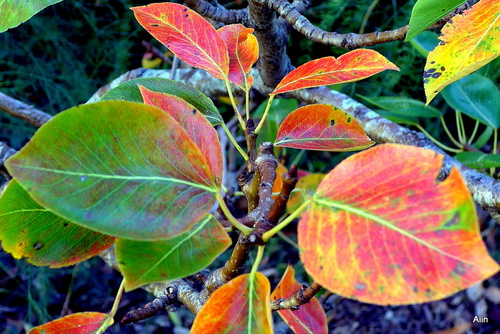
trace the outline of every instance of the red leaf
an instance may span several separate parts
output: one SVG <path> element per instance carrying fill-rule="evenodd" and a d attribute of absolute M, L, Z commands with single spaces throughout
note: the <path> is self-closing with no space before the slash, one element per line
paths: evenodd
<path fill-rule="evenodd" d="M 489 256 L 481 238 L 474 203 L 458 170 L 454 168 L 444 181 L 437 180 L 444 157 L 430 150 L 410 146 L 384 144 L 354 155 L 340 163 L 321 183 L 312 199 L 312 205 L 303 215 L 298 228 L 298 242 L 302 250 L 301 257 L 307 271 L 318 283 L 335 293 L 364 302 L 378 304 L 403 304 L 428 302 L 446 297 L 485 279 L 497 272 L 500 266 Z"/>
<path fill-rule="evenodd" d="M 85 312 L 81 313 L 75 313 L 34 328 L 27 333 L 30 334 L 65 334 L 69 333 L 74 334 L 99 334 L 104 332 L 106 328 L 107 328 L 113 324 L 113 318 L 108 314 L 93 312 Z"/>
<path fill-rule="evenodd" d="M 299 310 L 293 311 L 286 309 L 277 312 L 293 331 L 296 334 L 319 334 L 328 332 L 326 315 L 322 307 L 317 298 L 312 298 L 309 303 L 300 306 Z M 286 298 L 290 297 L 301 288 L 301 284 L 296 281 L 294 277 L 294 269 L 289 264 L 280 282 L 271 295 L 271 300 L 275 300 L 281 298 Z"/>
<path fill-rule="evenodd" d="M 229 59 L 226 45 L 213 26 L 200 15 L 184 6 L 173 3 L 157 3 L 144 6 L 131 8 L 140 24 L 159 41 L 165 45 L 169 50 L 181 59 L 192 66 L 206 70 L 214 77 L 220 79 L 227 80 L 229 68 Z"/>
<path fill-rule="evenodd" d="M 261 334 L 272 333 L 272 319 L 270 307 L 270 284 L 267 278 L 262 274 L 257 272 L 254 276 L 250 274 L 242 275 L 230 281 L 215 291 L 195 318 L 191 332 L 193 334 L 219 333 L 232 334 L 250 334 L 257 333 Z"/>
<path fill-rule="evenodd" d="M 228 25 L 218 29 L 218 32 L 225 42 L 228 48 L 229 54 L 229 73 L 228 77 L 230 81 L 236 84 L 244 90 L 248 90 L 253 82 L 253 76 L 251 79 L 246 77 L 252 66 L 258 59 L 258 43 L 256 37 L 252 35 L 253 29 L 247 28 L 240 24 L 236 24 L 234 25 Z"/>
<path fill-rule="evenodd" d="M 177 121 L 186 132 L 187 134 L 199 148 L 202 154 L 206 159 L 213 174 L 220 181 L 222 177 L 222 153 L 218 136 L 214 128 L 206 118 L 190 104 L 184 100 L 176 96 L 165 93 L 155 92 L 139 85 L 139 88 L 144 100 L 145 104 L 155 106 L 165 111 Z"/>
<path fill-rule="evenodd" d="M 360 124 L 350 115 L 339 109 L 329 105 L 316 104 L 302 107 L 289 114 L 283 121 L 278 131 L 277 138 L 275 142 L 275 146 L 281 146 L 302 149 L 328 151 L 350 151 L 363 149 L 375 144 L 366 135 Z"/>
<path fill-rule="evenodd" d="M 399 71 L 399 68 L 390 62 L 376 51 L 367 49 L 357 49 L 344 54 L 338 58 L 332 57 L 326 57 L 310 61 L 300 66 L 286 75 L 271 94 L 274 95 L 299 89 L 350 82 L 357 81 L 371 76 L 387 69 L 395 70 Z"/>

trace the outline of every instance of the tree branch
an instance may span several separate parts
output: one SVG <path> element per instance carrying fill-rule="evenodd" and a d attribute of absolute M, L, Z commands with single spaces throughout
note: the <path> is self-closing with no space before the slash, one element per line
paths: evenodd
<path fill-rule="evenodd" d="M 327 32 L 315 26 L 299 11 L 291 4 L 285 0 L 258 0 L 259 3 L 275 11 L 284 19 L 297 31 L 313 42 L 349 49 L 353 49 L 385 43 L 404 39 L 409 28 L 409 25 L 390 31 L 377 32 L 362 34 L 348 33 L 344 34 L 340 34 L 336 32 Z M 457 14 L 462 12 L 470 7 L 472 3 L 478 2 L 476 0 L 465 4 L 456 9 L 428 29 L 434 29 L 442 27 L 450 18 Z"/>
<path fill-rule="evenodd" d="M 288 298 L 284 299 L 282 298 L 271 301 L 271 310 L 273 311 L 285 309 L 298 310 L 300 306 L 309 302 L 323 287 L 315 282 L 313 282 L 308 286 L 302 286 L 302 288 L 298 290 L 295 294 Z"/>
<path fill-rule="evenodd" d="M 15 117 L 22 119 L 31 124 L 37 127 L 39 127 L 45 123 L 52 118 L 52 116 L 20 101 L 10 97 L 0 92 L 0 110 L 1 110 Z"/>
<path fill-rule="evenodd" d="M 239 23 L 244 25 L 247 27 L 252 27 L 252 23 L 249 16 L 247 8 L 241 9 L 229 10 L 220 5 L 218 6 L 213 5 L 206 1 L 202 0 L 186 0 L 185 4 L 199 14 L 206 18 L 212 19 L 212 20 L 226 24 L 234 24 Z"/>

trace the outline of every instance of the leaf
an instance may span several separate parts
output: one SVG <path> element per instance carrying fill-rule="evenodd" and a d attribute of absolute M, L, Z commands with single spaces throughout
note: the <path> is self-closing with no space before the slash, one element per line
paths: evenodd
<path fill-rule="evenodd" d="M 422 148 L 392 144 L 384 144 L 354 155 L 343 161 L 324 178 L 313 198 L 311 207 L 304 212 L 298 226 L 298 240 L 305 269 L 317 283 L 333 292 L 363 302 L 384 305 L 423 303 L 440 299 L 462 290 L 495 274 L 500 266 L 489 256 L 481 238 L 474 203 L 458 170 L 454 167 L 444 181 L 437 180 L 443 161 L 443 156 Z"/>
<path fill-rule="evenodd" d="M 240 24 L 225 25 L 217 31 L 225 42 L 227 46 L 229 54 L 229 70 L 228 79 L 241 88 L 246 91 L 250 90 L 251 82 L 247 81 L 246 73 L 248 74 L 253 64 L 257 61 L 259 53 L 258 43 L 256 37 L 250 33 L 255 29 L 247 28 Z"/>
<path fill-rule="evenodd" d="M 143 99 L 139 89 L 139 85 L 143 86 L 153 91 L 165 93 L 177 96 L 192 105 L 206 117 L 212 125 L 222 124 L 224 122 L 219 112 L 210 98 L 190 85 L 168 79 L 160 78 L 140 78 L 127 81 L 107 92 L 100 100 L 123 100 L 142 103 Z"/>
<path fill-rule="evenodd" d="M 326 315 L 319 301 L 314 296 L 307 304 L 301 305 L 298 310 L 292 311 L 288 309 L 278 310 L 278 313 L 288 326 L 292 329 L 295 334 L 317 334 L 328 333 L 327 322 Z M 271 300 L 275 300 L 281 298 L 286 298 L 290 297 L 303 287 L 301 286 L 294 277 L 295 272 L 292 266 L 288 265 L 286 270 L 281 280 L 276 288 L 271 295 Z"/>
<path fill-rule="evenodd" d="M 154 37 L 168 48 L 174 54 L 189 65 L 206 70 L 215 78 L 220 79 L 227 80 L 229 69 L 229 59 L 227 46 L 214 27 L 206 20 L 202 16 L 182 5 L 173 3 L 157 3 L 144 6 L 131 8 L 134 12 L 137 21 Z"/>
<path fill-rule="evenodd" d="M 33 16 L 45 8 L 51 5 L 61 2 L 63 0 L 24 0 L 21 5 L 20 0 L 2 0 L 0 3 L 0 33 L 12 28 L 16 27 L 22 23 L 28 20 Z"/>
<path fill-rule="evenodd" d="M 283 185 L 283 174 L 287 172 L 288 170 L 285 165 L 280 162 L 279 161 L 277 167 L 275 171 L 276 173 L 276 177 L 273 184 L 272 189 L 272 193 L 277 193 L 281 192 Z"/>
<path fill-rule="evenodd" d="M 62 217 L 99 232 L 122 238 L 142 240 L 168 239 L 186 231 L 209 212 L 217 192 L 216 177 L 211 172 L 203 155 L 179 124 L 169 115 L 160 109 L 142 104 L 122 101 L 104 101 L 78 106 L 60 113 L 39 129 L 29 143 L 5 163 L 9 171 L 37 202 Z"/>
<path fill-rule="evenodd" d="M 379 108 L 389 111 L 393 114 L 399 114 L 403 116 L 413 116 L 418 117 L 429 118 L 440 117 L 442 113 L 439 109 L 429 106 L 427 106 L 421 101 L 405 97 L 396 96 L 390 97 L 368 97 L 357 95 L 364 100 L 374 105 Z"/>
<path fill-rule="evenodd" d="M 300 191 L 293 191 L 287 203 L 287 212 L 291 214 L 293 212 L 307 199 L 307 196 L 313 196 L 318 186 L 321 182 L 325 176 L 325 174 L 319 173 L 313 173 L 305 176 L 299 179 L 295 187 L 295 190 L 302 190 Z"/>
<path fill-rule="evenodd" d="M 102 334 L 107 328 L 113 324 L 113 318 L 108 314 L 93 312 L 83 312 L 81 313 L 75 313 L 64 317 L 34 328 L 29 331 L 28 334 L 60 334 L 64 333 L 79 334 Z"/>
<path fill-rule="evenodd" d="M 399 71 L 399 68 L 390 62 L 384 57 L 376 51 L 367 49 L 357 49 L 344 54 L 338 58 L 332 57 L 326 57 L 310 61 L 298 67 L 285 76 L 270 95 L 274 95 L 300 89 L 328 85 L 357 81 L 371 76 L 387 69 L 395 70 Z"/>
<path fill-rule="evenodd" d="M 419 124 L 419 119 L 416 117 L 399 113 L 394 113 L 386 110 L 378 109 L 374 109 L 372 110 L 381 116 L 393 122 L 400 124 L 411 124 L 409 125 Z"/>
<path fill-rule="evenodd" d="M 206 159 L 209 167 L 213 175 L 220 180 L 222 179 L 223 168 L 222 157 L 222 151 L 217 133 L 205 117 L 198 112 L 193 106 L 182 99 L 170 94 L 154 92 L 142 86 L 139 86 L 145 104 L 154 106 L 165 111 L 179 123 L 186 133 L 198 147 L 201 153 Z"/>
<path fill-rule="evenodd" d="M 209 215 L 182 234 L 171 239 L 153 242 L 145 242 L 122 239 L 117 239 L 116 254 L 120 269 L 125 278 L 125 289 L 129 291 L 146 284 L 150 283 L 176 279 L 185 277 L 195 273 L 206 267 L 218 256 L 231 245 L 231 240 L 224 229 L 213 216 Z"/>
<path fill-rule="evenodd" d="M 410 27 L 406 34 L 405 41 L 409 41 L 455 9 L 462 4 L 465 0 L 446 0 L 442 1 L 430 0 L 418 0 L 415 4 L 412 10 L 409 23 Z"/>
<path fill-rule="evenodd" d="M 375 144 L 366 135 L 360 124 L 352 116 L 337 108 L 329 105 L 319 104 L 315 104 L 302 107 L 289 114 L 283 121 L 278 131 L 275 146 L 280 146 L 301 149 L 328 151 L 350 151 L 363 149 Z"/>
<path fill-rule="evenodd" d="M 272 319 L 270 307 L 270 284 L 267 278 L 262 274 L 257 272 L 255 275 L 247 274 L 241 275 L 225 284 L 214 292 L 197 315 L 194 321 L 191 331 L 192 334 L 218 333 L 233 334 L 248 334 L 257 333 L 261 334 L 272 333 Z"/>
<path fill-rule="evenodd" d="M 448 104 L 454 109 L 459 111 L 495 129 L 500 128 L 500 91 L 496 85 L 489 79 L 478 74 L 474 73 L 455 82 L 444 88 L 442 92 L 443 96 Z"/>
<path fill-rule="evenodd" d="M 56 215 L 37 204 L 19 184 L 14 179 L 9 182 L 7 187 L 0 197 L 0 239 L 2 243 L 2 248 L 18 259 L 26 257 L 29 263 L 39 266 L 44 266 L 48 265 L 53 268 L 68 266 L 85 260 L 98 254 L 114 244 L 114 238 L 87 229 L 66 220 Z"/>
<path fill-rule="evenodd" d="M 429 53 L 423 75 L 425 92 L 427 99 L 427 104 L 445 87 L 455 81 L 480 68 L 500 55 L 500 1 L 494 0 L 482 0 L 474 5 L 462 15 L 457 15 L 443 27 L 439 45 Z"/>
<path fill-rule="evenodd" d="M 477 169 L 489 168 L 494 167 L 492 168 L 500 167 L 500 154 L 488 154 L 481 152 L 462 152 L 455 155 L 454 158 L 466 165 L 472 168 Z"/>

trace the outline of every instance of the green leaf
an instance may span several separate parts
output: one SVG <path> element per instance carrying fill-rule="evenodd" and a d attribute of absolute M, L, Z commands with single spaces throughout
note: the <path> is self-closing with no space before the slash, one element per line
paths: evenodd
<path fill-rule="evenodd" d="M 123 83 L 117 87 L 110 90 L 100 100 L 123 100 L 142 103 L 143 99 L 138 86 L 141 85 L 153 91 L 158 92 L 166 93 L 177 96 L 192 105 L 208 119 L 212 125 L 216 125 L 224 123 L 222 117 L 210 98 L 190 85 L 175 81 L 163 78 L 138 78 Z"/>
<path fill-rule="evenodd" d="M 145 242 L 122 239 L 117 239 L 116 254 L 120 269 L 126 279 L 124 288 L 128 291 L 149 283 L 181 278 L 195 273 L 206 267 L 231 244 L 231 240 L 219 222 L 213 216 L 209 215 L 182 234 L 171 239 L 153 242 Z"/>
<path fill-rule="evenodd" d="M 444 88 L 442 92 L 443 96 L 448 104 L 453 108 L 495 129 L 500 128 L 500 91 L 492 81 L 476 73 L 474 73 L 455 82 Z"/>
<path fill-rule="evenodd" d="M 476 149 L 481 149 L 491 138 L 493 134 L 493 128 L 489 127 L 486 127 L 482 134 L 479 137 L 473 145 Z"/>
<path fill-rule="evenodd" d="M 208 213 L 219 190 L 215 183 L 222 175 L 213 175 L 207 164 L 207 160 L 179 124 L 167 113 L 155 107 L 126 101 L 103 101 L 97 103 L 77 106 L 59 114 L 39 129 L 29 143 L 5 163 L 9 171 L 36 201 L 62 217 L 99 232 L 127 239 L 148 240 L 168 239 L 186 231 Z"/>
<path fill-rule="evenodd" d="M 51 5 L 61 2 L 63 0 L 26 0 L 22 1 L 16 0 L 0 0 L 0 33 L 12 28 L 16 27 L 22 23 L 26 21 L 39 12 L 45 8 Z"/>
<path fill-rule="evenodd" d="M 364 100 L 374 105 L 379 108 L 389 111 L 394 114 L 404 116 L 410 116 L 426 118 L 432 118 L 441 116 L 441 112 L 437 109 L 430 106 L 426 106 L 423 102 L 413 99 L 405 97 L 368 97 L 357 95 Z"/>
<path fill-rule="evenodd" d="M 419 124 L 419 121 L 417 117 L 406 115 L 402 115 L 398 113 L 394 113 L 386 110 L 379 109 L 375 109 L 372 111 L 374 111 L 381 116 L 393 122 L 400 124 L 409 124 L 407 125 L 415 124 Z"/>
<path fill-rule="evenodd" d="M 457 160 L 470 167 L 475 169 L 479 169 L 495 167 L 500 167 L 500 154 L 488 154 L 481 152 L 461 152 L 454 156 Z"/>
<path fill-rule="evenodd" d="M 54 214 L 36 203 L 14 178 L 10 182 L 0 198 L 0 239 L 3 249 L 18 259 L 26 257 L 29 263 L 39 266 L 49 266 L 53 268 L 71 265 L 85 260 L 103 251 L 114 243 L 114 238 L 109 236 L 94 232 L 66 220 Z"/>
<path fill-rule="evenodd" d="M 409 23 L 410 27 L 406 35 L 405 41 L 409 41 L 423 31 L 440 19 L 442 18 L 459 6 L 460 4 L 464 3 L 464 0 L 442 0 L 438 1 L 434 0 L 418 0 L 414 6 L 411 15 Z"/>
<path fill-rule="evenodd" d="M 278 98 L 273 100 L 272 105 L 270 109 L 264 125 L 258 136 L 257 144 L 264 142 L 274 142 L 276 138 L 280 124 L 286 116 L 296 109 L 298 108 L 298 101 L 295 99 L 284 99 Z M 252 117 L 257 118 L 262 118 L 268 99 L 266 99 L 255 111 L 252 115 Z"/>
<path fill-rule="evenodd" d="M 410 39 L 410 43 L 425 59 L 428 55 L 433 49 L 437 46 L 439 41 L 438 38 L 438 34 L 430 31 L 423 31 L 423 32 L 411 40 Z"/>

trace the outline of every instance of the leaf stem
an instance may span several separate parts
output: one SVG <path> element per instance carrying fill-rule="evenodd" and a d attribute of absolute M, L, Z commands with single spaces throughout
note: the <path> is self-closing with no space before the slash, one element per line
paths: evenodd
<path fill-rule="evenodd" d="M 306 201 L 301 205 L 291 214 L 281 222 L 277 225 L 262 235 L 262 239 L 265 243 L 266 242 L 277 233 L 280 231 L 290 223 L 302 213 L 306 207 L 310 204 L 311 200 L 312 199 L 310 199 Z"/>
<path fill-rule="evenodd" d="M 125 279 L 123 279 L 118 290 L 116 297 L 111 310 L 109 314 L 112 318 L 113 317 L 115 316 L 118 309 L 119 303 L 121 299 L 124 289 Z"/>
<path fill-rule="evenodd" d="M 494 134 L 493 143 L 493 147 L 492 154 L 496 154 L 497 153 L 498 145 L 497 140 L 498 142 L 498 130 L 496 129 L 494 129 L 493 136 Z M 490 170 L 490 175 L 493 177 L 495 173 L 495 169 L 497 168 L 491 167 Z"/>
<path fill-rule="evenodd" d="M 444 129 L 449 138 L 452 142 L 452 143 L 458 147 L 459 147 L 463 146 L 456 140 L 455 139 L 449 130 L 444 120 L 443 116 L 440 116 L 440 119 Z M 433 138 L 430 135 L 425 132 L 424 132 L 429 138 Z M 421 126 L 420 129 L 422 129 Z"/>
<path fill-rule="evenodd" d="M 216 194 L 216 198 L 223 212 L 226 216 L 226 217 L 232 225 L 243 233 L 243 234 L 248 235 L 254 230 L 244 225 L 237 220 L 232 214 L 228 208 L 221 194 L 219 192 Z"/>
<path fill-rule="evenodd" d="M 297 243 L 293 240 L 287 236 L 281 231 L 280 231 L 276 233 L 278 234 L 277 235 L 283 239 L 286 242 L 292 246 L 297 249 L 299 249 L 299 247 Z"/>
<path fill-rule="evenodd" d="M 245 89 L 246 87 L 245 94 L 245 102 L 246 118 L 247 122 L 249 118 L 250 117 L 249 106 L 249 93 L 250 87 L 248 87 L 248 80 L 246 76 L 245 78 Z"/>
<path fill-rule="evenodd" d="M 459 153 L 462 152 L 461 150 L 452 148 L 445 145 L 441 143 L 430 135 L 423 127 L 418 124 L 414 124 L 414 126 L 415 126 L 423 133 L 433 142 L 438 146 L 444 150 L 455 153 Z"/>
<path fill-rule="evenodd" d="M 253 277 L 256 273 L 263 257 L 265 246 L 259 246 L 257 251 L 257 255 L 251 270 L 250 275 Z"/>
<path fill-rule="evenodd" d="M 273 98 L 274 100 L 275 95 L 269 95 L 269 99 L 264 112 L 262 118 L 259 123 L 254 132 L 256 134 L 258 134 L 260 130 L 263 126 L 267 117 L 267 115 L 269 111 L 272 104 Z"/>
<path fill-rule="evenodd" d="M 232 135 L 230 131 L 227 127 L 225 123 L 221 123 L 221 126 L 229 139 L 234 146 L 242 156 L 246 162 L 249 158 L 245 151 L 240 146 Z"/>
<path fill-rule="evenodd" d="M 459 110 L 455 110 L 455 112 L 457 127 L 458 138 L 459 142 L 463 144 L 464 143 L 466 142 L 466 137 L 464 125 L 462 115 L 460 111 Z"/>
<path fill-rule="evenodd" d="M 230 100 L 236 115 L 241 126 L 244 131 L 246 128 L 246 124 L 238 110 L 238 108 L 235 102 L 235 99 L 232 92 L 229 81 L 228 79 L 225 79 L 226 88 L 228 92 Z"/>
<path fill-rule="evenodd" d="M 479 129 L 479 124 L 480 122 L 478 121 L 477 120 L 473 131 L 468 141 L 468 144 L 472 144 L 473 141 L 477 133 L 478 127 Z"/>

